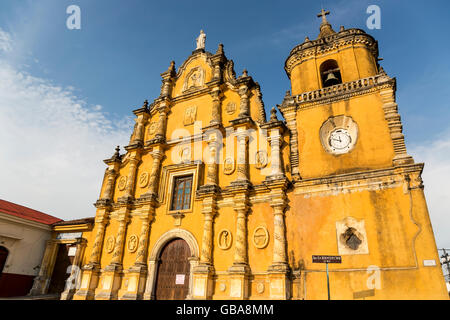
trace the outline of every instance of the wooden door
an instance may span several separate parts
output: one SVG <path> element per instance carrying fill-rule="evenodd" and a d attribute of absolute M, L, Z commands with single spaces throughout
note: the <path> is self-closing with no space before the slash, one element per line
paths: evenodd
<path fill-rule="evenodd" d="M 0 276 L 1 274 L 6 263 L 6 262 L 8 255 L 8 250 L 4 247 L 0 246 Z"/>
<path fill-rule="evenodd" d="M 156 285 L 156 300 L 184 300 L 188 294 L 189 288 L 190 265 L 188 259 L 191 255 L 189 246 L 183 239 L 174 239 L 167 244 L 163 249 L 160 256 L 160 261 L 158 267 Z"/>

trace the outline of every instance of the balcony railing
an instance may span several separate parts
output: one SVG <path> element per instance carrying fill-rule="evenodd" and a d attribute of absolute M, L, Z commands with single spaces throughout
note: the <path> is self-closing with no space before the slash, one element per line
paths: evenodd
<path fill-rule="evenodd" d="M 294 97 L 295 101 L 299 104 L 329 98 L 334 97 L 348 93 L 368 89 L 378 84 L 381 77 L 385 78 L 387 76 L 377 75 L 375 76 L 369 77 L 357 80 L 339 84 L 333 86 L 322 88 L 318 90 L 302 93 Z"/>

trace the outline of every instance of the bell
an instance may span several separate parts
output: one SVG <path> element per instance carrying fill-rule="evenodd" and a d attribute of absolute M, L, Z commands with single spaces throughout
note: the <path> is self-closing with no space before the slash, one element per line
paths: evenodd
<path fill-rule="evenodd" d="M 340 83 L 339 79 L 337 78 L 336 77 L 333 72 L 330 72 L 327 76 L 326 81 L 325 79 L 324 86 L 326 87 L 335 85 Z"/>

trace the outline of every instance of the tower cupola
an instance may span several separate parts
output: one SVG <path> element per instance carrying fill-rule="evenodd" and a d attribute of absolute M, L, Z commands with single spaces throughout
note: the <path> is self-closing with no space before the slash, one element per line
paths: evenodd
<path fill-rule="evenodd" d="M 332 26 L 326 17 L 331 12 L 323 10 L 317 16 L 322 19 L 319 36 L 316 40 L 310 40 L 307 36 L 304 42 L 298 45 L 292 49 L 285 63 L 285 70 L 291 81 L 292 94 L 295 95 L 312 91 L 377 75 L 379 73 L 378 56 L 378 45 L 377 41 L 363 30 L 354 28 L 350 29 L 340 27 L 339 32 L 334 31 Z"/>

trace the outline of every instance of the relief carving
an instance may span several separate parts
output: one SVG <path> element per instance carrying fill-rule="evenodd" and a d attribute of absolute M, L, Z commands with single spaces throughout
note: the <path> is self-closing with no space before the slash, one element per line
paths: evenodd
<path fill-rule="evenodd" d="M 186 126 L 191 125 L 195 122 L 196 118 L 197 110 L 197 106 L 192 106 L 185 109 L 185 113 L 183 123 Z"/>
<path fill-rule="evenodd" d="M 259 249 L 263 249 L 264 248 L 268 245 L 269 239 L 269 234 L 267 228 L 263 226 L 258 226 L 254 231 L 252 240 L 255 247 Z"/>
<path fill-rule="evenodd" d="M 122 191 L 125 189 L 127 182 L 127 176 L 121 176 L 118 181 L 118 188 L 121 192 Z"/>
<path fill-rule="evenodd" d="M 217 240 L 218 246 L 220 249 L 225 250 L 229 249 L 231 247 L 232 243 L 232 235 L 230 231 L 226 229 L 223 229 L 223 230 L 219 232 Z"/>

